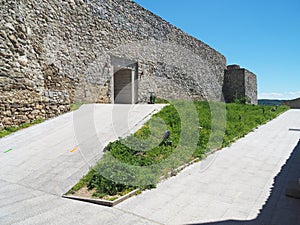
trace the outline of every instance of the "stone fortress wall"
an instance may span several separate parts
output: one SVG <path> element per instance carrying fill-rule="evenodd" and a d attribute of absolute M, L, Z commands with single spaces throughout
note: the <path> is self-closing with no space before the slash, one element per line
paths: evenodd
<path fill-rule="evenodd" d="M 300 98 L 296 98 L 298 99 L 288 100 L 283 101 L 283 104 L 288 106 L 292 108 L 293 109 L 300 109 Z"/>
<path fill-rule="evenodd" d="M 23 123 L 27 123 L 40 118 L 50 118 L 68 111 L 72 102 L 118 103 L 118 90 L 125 85 L 128 92 L 123 95 L 124 99 L 132 99 L 131 103 L 148 102 L 150 91 L 163 98 L 181 98 L 222 101 L 222 92 L 224 80 L 224 71 L 226 67 L 226 58 L 221 54 L 204 43 L 192 37 L 130 0 L 0 0 L 0 126 L 4 127 Z M 115 85 L 118 81 L 117 74 L 128 78 L 128 83 Z M 125 98 L 126 94 L 132 95 Z"/>

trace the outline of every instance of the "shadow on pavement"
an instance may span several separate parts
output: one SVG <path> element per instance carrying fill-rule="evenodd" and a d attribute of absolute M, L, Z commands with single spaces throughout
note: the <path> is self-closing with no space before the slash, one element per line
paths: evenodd
<path fill-rule="evenodd" d="M 289 158 L 283 166 L 278 174 L 274 179 L 274 181 L 270 196 L 258 215 L 258 217 L 252 220 L 232 220 L 220 221 L 205 223 L 201 223 L 189 224 L 192 225 L 300 225 L 300 199 L 291 198 L 286 196 L 285 193 L 286 188 L 289 181 L 297 181 L 300 177 L 300 139 L 299 141 Z"/>

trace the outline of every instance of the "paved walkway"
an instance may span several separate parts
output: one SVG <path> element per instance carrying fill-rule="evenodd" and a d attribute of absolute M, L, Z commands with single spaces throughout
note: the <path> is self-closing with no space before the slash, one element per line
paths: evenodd
<path fill-rule="evenodd" d="M 153 109 L 148 106 L 140 106 L 132 110 L 129 121 L 119 115 L 127 115 L 128 109 L 124 106 L 102 105 L 104 106 L 85 106 L 75 114 L 68 114 L 22 131 L 0 140 L 0 224 L 136 224 L 254 224 L 282 225 L 287 224 L 300 224 L 300 200 L 285 197 L 284 192 L 287 181 L 300 177 L 300 145 L 296 147 L 300 137 L 300 110 L 291 110 L 253 132 L 229 147 L 188 168 L 177 176 L 160 183 L 156 189 L 147 191 L 124 202 L 114 208 L 110 208 L 61 198 L 60 195 L 66 191 L 88 170 L 88 165 L 101 157 L 101 148 L 112 139 L 128 134 L 128 123 L 131 131 L 136 130 Z M 121 132 L 116 133 L 111 125 L 114 120 L 115 128 Z M 13 149 L 6 153 L 2 153 L 7 149 Z"/>

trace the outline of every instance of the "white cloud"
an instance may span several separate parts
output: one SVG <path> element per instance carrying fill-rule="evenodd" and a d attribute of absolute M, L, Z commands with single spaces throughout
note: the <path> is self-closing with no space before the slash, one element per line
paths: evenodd
<path fill-rule="evenodd" d="M 291 91 L 291 92 L 275 93 L 277 92 L 265 93 L 259 93 L 258 98 L 261 99 L 271 99 L 288 100 L 295 99 L 300 97 L 300 91 Z"/>

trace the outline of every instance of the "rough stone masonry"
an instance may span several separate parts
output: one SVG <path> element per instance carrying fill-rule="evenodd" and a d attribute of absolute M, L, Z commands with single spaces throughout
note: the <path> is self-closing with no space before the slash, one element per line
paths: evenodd
<path fill-rule="evenodd" d="M 79 102 L 108 103 L 128 103 L 147 102 L 151 92 L 164 99 L 178 98 L 222 101 L 223 97 L 224 75 L 226 68 L 226 58 L 221 54 L 204 43 L 192 37 L 130 0 L 0 0 L 0 126 L 5 127 L 33 121 L 40 118 L 50 118 L 70 110 L 70 103 Z M 254 79 L 247 87 L 242 89 L 242 95 L 246 95 L 249 91 L 254 94 L 248 96 L 253 104 L 257 104 L 256 89 L 256 75 L 250 74 Z M 238 84 L 235 79 L 233 88 L 240 89 Z"/>

